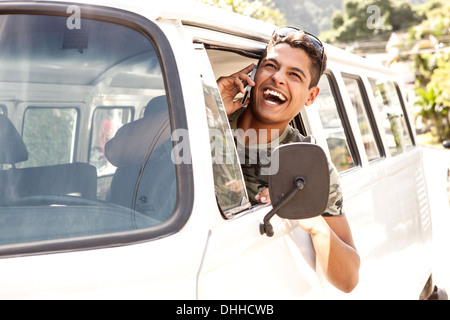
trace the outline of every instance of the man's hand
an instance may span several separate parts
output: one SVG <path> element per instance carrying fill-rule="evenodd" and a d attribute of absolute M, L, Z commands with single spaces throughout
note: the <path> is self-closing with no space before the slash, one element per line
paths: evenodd
<path fill-rule="evenodd" d="M 256 195 L 255 196 L 255 200 L 260 201 L 262 203 L 269 203 L 271 202 L 269 190 L 270 189 L 266 188 L 261 191 L 261 192 Z"/>
<path fill-rule="evenodd" d="M 236 101 L 234 99 L 239 92 L 243 94 L 245 93 L 245 89 L 247 85 L 254 86 L 255 82 L 251 78 L 249 74 L 256 65 L 252 64 L 247 67 L 229 76 L 224 77 L 220 77 L 217 81 L 218 87 L 220 92 L 226 109 L 227 115 L 231 114 L 242 107 L 241 102 L 242 98 Z"/>

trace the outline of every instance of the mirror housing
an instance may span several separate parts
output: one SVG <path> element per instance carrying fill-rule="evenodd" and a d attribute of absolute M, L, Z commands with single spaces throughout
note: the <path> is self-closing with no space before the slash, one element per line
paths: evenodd
<path fill-rule="evenodd" d="M 261 234 L 267 234 L 267 236 L 272 237 L 274 233 L 270 220 L 275 214 L 282 218 L 293 220 L 312 218 L 320 215 L 324 213 L 326 209 L 329 197 L 330 183 L 328 160 L 323 150 L 320 146 L 309 143 L 292 143 L 279 146 L 273 151 L 271 157 L 272 161 L 271 170 L 269 178 L 269 191 L 273 209 L 264 217 L 264 222 L 260 227 Z"/>

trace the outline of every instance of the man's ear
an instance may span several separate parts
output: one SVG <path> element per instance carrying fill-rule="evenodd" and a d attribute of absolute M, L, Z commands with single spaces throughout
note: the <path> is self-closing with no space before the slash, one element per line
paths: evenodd
<path fill-rule="evenodd" d="M 320 92 L 320 88 L 318 87 L 312 87 L 309 91 L 309 95 L 308 99 L 305 104 L 307 106 L 309 106 L 313 104 L 319 93 Z"/>

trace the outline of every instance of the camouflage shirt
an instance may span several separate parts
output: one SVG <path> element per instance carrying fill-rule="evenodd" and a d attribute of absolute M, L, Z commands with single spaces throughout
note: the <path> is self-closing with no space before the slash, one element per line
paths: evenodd
<path fill-rule="evenodd" d="M 269 177 L 267 168 L 270 167 L 270 158 L 271 150 L 275 149 L 278 145 L 296 142 L 303 142 L 316 143 L 315 139 L 311 136 L 304 136 L 300 134 L 298 130 L 288 125 L 282 134 L 276 140 L 266 144 L 258 144 L 246 146 L 239 134 L 234 133 L 234 138 L 241 163 L 242 170 L 251 204 L 256 204 L 259 202 L 253 198 L 263 189 L 268 187 L 268 181 Z M 328 159 L 330 175 L 330 191 L 327 209 L 322 216 L 337 216 L 344 215 L 342 191 L 338 172 L 334 165 Z M 233 132 L 238 130 L 237 125 L 238 119 L 244 108 L 242 108 L 229 116 L 230 125 Z"/>

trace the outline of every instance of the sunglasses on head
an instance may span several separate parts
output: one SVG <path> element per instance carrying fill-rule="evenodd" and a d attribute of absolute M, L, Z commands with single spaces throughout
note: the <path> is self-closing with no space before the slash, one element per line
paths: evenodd
<path fill-rule="evenodd" d="M 287 37 L 289 35 L 296 32 L 301 32 L 305 34 L 310 42 L 313 44 L 316 49 L 320 54 L 321 58 L 321 64 L 320 68 L 322 69 L 323 60 L 324 56 L 324 47 L 322 42 L 314 35 L 303 30 L 293 27 L 283 27 L 276 29 L 273 33 L 272 37 L 275 35 L 281 38 Z M 322 70 L 320 70 L 320 75 L 322 72 Z"/>

